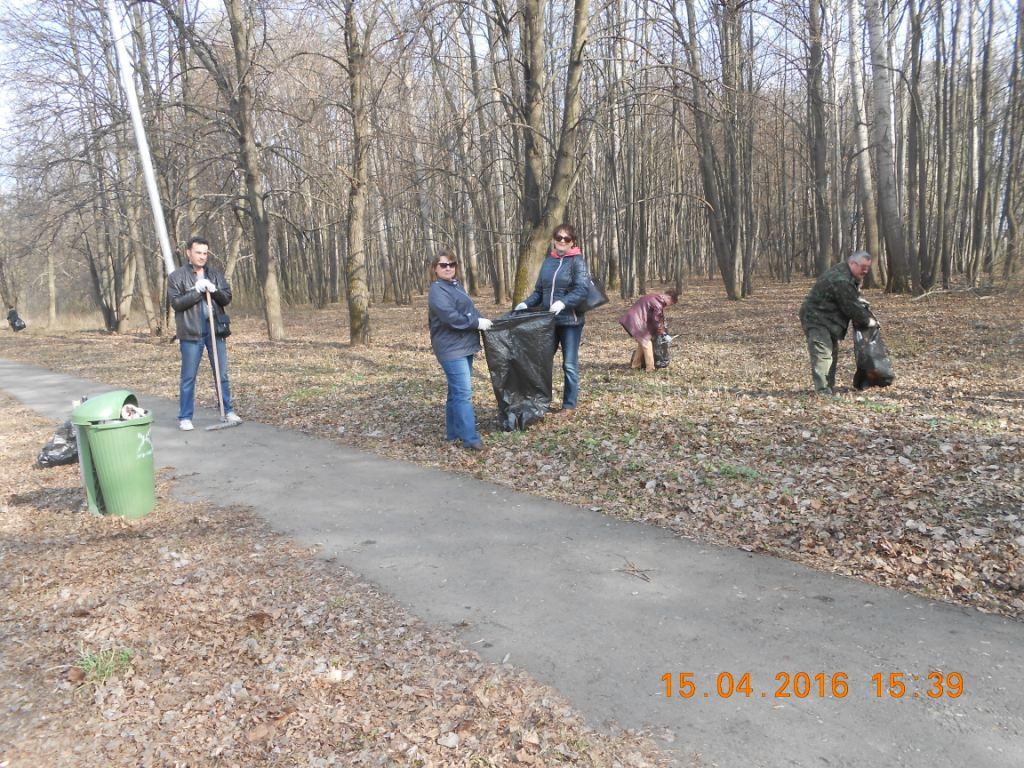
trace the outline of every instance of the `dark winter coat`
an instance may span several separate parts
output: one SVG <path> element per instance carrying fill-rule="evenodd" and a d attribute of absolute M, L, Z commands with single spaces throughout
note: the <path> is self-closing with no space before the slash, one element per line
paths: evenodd
<path fill-rule="evenodd" d="M 851 321 L 858 327 L 866 327 L 871 317 L 868 306 L 860 300 L 860 283 L 853 276 L 845 261 L 828 269 L 820 276 L 805 299 L 800 309 L 799 316 L 805 333 L 809 327 L 818 327 L 827 329 L 833 338 L 844 339 Z"/>
<path fill-rule="evenodd" d="M 540 307 L 547 310 L 555 301 L 562 301 L 565 307 L 555 318 L 555 325 L 560 326 L 584 325 L 584 314 L 576 309 L 584 303 L 588 293 L 589 280 L 589 270 L 582 254 L 567 256 L 559 258 L 549 253 L 542 264 L 533 292 L 523 301 L 529 307 Z"/>
<path fill-rule="evenodd" d="M 481 316 L 469 295 L 457 280 L 436 279 L 430 286 L 428 298 L 428 314 L 431 342 L 434 353 L 439 361 L 447 361 L 475 354 L 480 348 L 478 322 Z"/>
<path fill-rule="evenodd" d="M 631 336 L 639 342 L 649 340 L 656 336 L 666 333 L 664 311 L 666 307 L 672 305 L 672 299 L 664 294 L 647 294 L 636 301 L 626 313 L 618 321 Z"/>
<path fill-rule="evenodd" d="M 194 341 L 202 339 L 204 330 L 209 328 L 209 320 L 204 316 L 202 306 L 206 303 L 205 295 L 195 290 L 196 277 L 191 264 L 187 264 L 172 272 L 168 279 L 168 299 L 175 312 L 176 334 L 179 339 Z M 224 307 L 229 305 L 232 299 L 232 292 L 224 274 L 208 264 L 203 269 L 204 277 L 216 284 L 217 290 L 210 294 L 215 315 L 224 315 Z"/>

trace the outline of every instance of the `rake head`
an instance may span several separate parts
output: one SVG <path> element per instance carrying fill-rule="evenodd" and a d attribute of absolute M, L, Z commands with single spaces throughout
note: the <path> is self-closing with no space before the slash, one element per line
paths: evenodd
<path fill-rule="evenodd" d="M 212 425 L 205 427 L 205 431 L 210 431 L 223 429 L 240 426 L 242 422 L 238 421 L 228 421 L 226 419 Z"/>

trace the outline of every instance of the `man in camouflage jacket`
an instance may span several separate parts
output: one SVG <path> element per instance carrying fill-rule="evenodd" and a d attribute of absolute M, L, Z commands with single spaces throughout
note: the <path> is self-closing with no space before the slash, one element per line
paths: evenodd
<path fill-rule="evenodd" d="M 852 253 L 844 262 L 828 269 L 820 276 L 803 302 L 799 315 L 806 337 L 811 364 L 813 385 L 817 394 L 832 395 L 835 385 L 839 341 L 845 337 L 851 320 L 859 327 L 871 327 L 877 324 L 870 312 L 867 303 L 860 299 L 860 283 L 870 270 L 872 258 L 865 250 Z"/>

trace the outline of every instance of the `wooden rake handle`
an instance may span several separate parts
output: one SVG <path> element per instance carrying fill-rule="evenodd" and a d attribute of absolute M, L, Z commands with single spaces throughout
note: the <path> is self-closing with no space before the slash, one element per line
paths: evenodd
<path fill-rule="evenodd" d="M 211 345 L 211 354 L 214 368 L 216 389 L 221 421 L 225 421 L 226 418 L 224 406 L 222 389 L 220 379 L 220 369 L 217 348 L 217 339 L 215 331 L 215 326 L 213 305 L 210 293 L 205 290 L 205 294 L 208 311 L 208 318 L 210 327 Z"/>

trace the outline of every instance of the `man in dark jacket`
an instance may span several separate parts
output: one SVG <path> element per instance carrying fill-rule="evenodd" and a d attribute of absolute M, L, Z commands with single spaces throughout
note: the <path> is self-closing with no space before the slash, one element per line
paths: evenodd
<path fill-rule="evenodd" d="M 169 301 L 175 312 L 176 334 L 179 341 L 182 356 L 179 390 L 179 430 L 192 431 L 195 400 L 195 382 L 203 352 L 205 347 L 213 369 L 213 345 L 215 342 L 226 421 L 238 424 L 242 419 L 233 411 L 228 380 L 225 338 L 217 333 L 215 339 L 211 338 L 209 309 L 213 309 L 215 326 L 218 318 L 227 318 L 224 309 L 232 300 L 231 290 L 224 273 L 206 264 L 209 257 L 209 242 L 203 238 L 194 237 L 189 240 L 186 255 L 189 263 L 172 272 L 168 279 Z"/>
<path fill-rule="evenodd" d="M 668 307 L 677 304 L 678 294 L 674 289 L 663 293 L 654 293 L 646 295 L 637 300 L 619 321 L 624 328 L 637 342 L 637 349 L 634 353 L 631 363 L 633 369 L 655 370 L 654 352 L 652 338 L 666 334 L 664 310 Z"/>
<path fill-rule="evenodd" d="M 813 384 L 817 395 L 833 395 L 838 355 L 839 341 L 845 338 L 850 321 L 860 328 L 872 327 L 877 324 L 870 312 L 867 304 L 860 297 L 861 280 L 870 272 L 872 256 L 864 251 L 858 251 L 851 254 L 845 261 L 828 269 L 819 277 L 801 306 L 799 316 L 806 336 L 811 365 Z"/>

